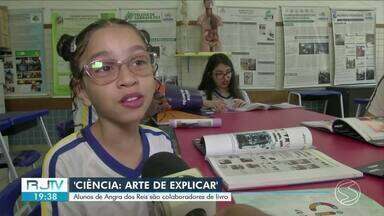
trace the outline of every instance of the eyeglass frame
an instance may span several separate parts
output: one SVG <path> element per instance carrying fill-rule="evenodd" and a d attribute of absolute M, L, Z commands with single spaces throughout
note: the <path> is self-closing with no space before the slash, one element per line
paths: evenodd
<path fill-rule="evenodd" d="M 118 72 L 116 73 L 116 77 L 107 82 L 99 82 L 100 79 L 98 79 L 89 72 L 91 64 L 97 61 L 103 61 L 101 60 L 93 59 L 88 63 L 84 65 L 81 71 L 84 75 L 84 72 L 95 84 L 100 85 L 106 85 L 113 82 L 114 81 L 118 78 L 121 72 L 121 69 L 122 65 L 126 65 L 128 68 L 128 70 L 137 76 L 144 77 L 149 76 L 152 74 L 153 76 L 155 75 L 158 68 L 157 59 L 158 56 L 156 52 L 152 52 L 147 50 L 144 51 L 149 54 L 150 60 L 150 64 L 154 69 L 152 73 L 145 74 L 146 75 L 141 75 L 136 73 L 130 69 L 132 60 L 132 56 L 129 57 L 121 61 L 117 61 L 114 59 L 108 59 L 108 61 L 112 62 L 114 65 L 115 63 L 118 68 Z"/>
<path fill-rule="evenodd" d="M 231 78 L 233 74 L 233 70 L 231 69 L 228 70 L 223 73 L 220 73 L 224 71 L 221 71 L 217 73 L 215 72 L 217 71 L 212 71 L 212 74 L 218 79 L 225 79 L 223 78 L 227 77 Z"/>

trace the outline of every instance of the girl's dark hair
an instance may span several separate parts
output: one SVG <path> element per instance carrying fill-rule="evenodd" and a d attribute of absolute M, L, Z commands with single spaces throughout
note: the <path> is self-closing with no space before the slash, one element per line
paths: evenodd
<path fill-rule="evenodd" d="M 108 26 L 115 25 L 120 25 L 132 28 L 141 38 L 146 45 L 149 46 L 150 37 L 148 32 L 143 32 L 139 30 L 133 25 L 125 20 L 114 18 L 108 19 L 101 19 L 91 24 L 86 27 L 77 35 L 73 36 L 66 34 L 62 35 L 59 40 L 57 44 L 57 54 L 70 63 L 71 74 L 70 85 L 73 100 L 76 96 L 76 89 L 80 84 L 83 75 L 82 70 L 79 66 L 79 62 L 80 58 L 83 54 L 88 44 L 92 34 L 97 30 Z"/>
<path fill-rule="evenodd" d="M 198 87 L 199 90 L 204 90 L 208 101 L 209 100 L 212 100 L 212 94 L 215 89 L 216 89 L 216 85 L 213 79 L 213 71 L 219 64 L 223 64 L 229 66 L 231 70 L 232 75 L 231 77 L 229 87 L 228 85 L 230 95 L 234 98 L 238 98 L 243 99 L 237 86 L 236 77 L 233 65 L 231 61 L 228 57 L 228 56 L 224 54 L 219 53 L 211 56 L 210 57 L 205 68 L 201 82 Z"/>

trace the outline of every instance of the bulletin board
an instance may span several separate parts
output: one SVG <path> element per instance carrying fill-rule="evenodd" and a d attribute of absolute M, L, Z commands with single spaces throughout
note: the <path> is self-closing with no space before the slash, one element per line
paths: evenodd
<path fill-rule="evenodd" d="M 332 9 L 332 20 L 335 56 L 335 68 L 334 85 L 347 84 L 375 83 L 376 65 L 376 38 L 375 26 L 376 22 L 376 14 L 374 10 Z"/>
<path fill-rule="evenodd" d="M 275 19 L 277 11 L 276 8 L 230 7 L 218 7 L 218 16 L 222 18 L 223 24 L 219 29 L 219 33 L 224 52 L 232 52 L 232 60 L 237 74 L 239 74 L 239 87 L 243 89 L 274 89 L 276 84 L 275 59 Z"/>
<path fill-rule="evenodd" d="M 43 9 L 15 9 L 13 10 L 9 10 L 9 27 L 11 42 L 11 50 L 0 57 L 4 63 L 4 81 L 5 79 L 4 93 L 6 97 L 19 96 L 38 96 L 47 95 L 45 66 L 44 61 L 45 57 L 44 40 L 43 17 Z"/>
<path fill-rule="evenodd" d="M 66 97 L 70 96 L 70 91 L 69 87 L 70 77 L 71 72 L 70 71 L 69 63 L 64 61 L 57 53 L 56 50 L 57 43 L 63 34 L 75 35 L 79 33 L 83 28 L 95 21 L 102 18 L 110 18 L 116 16 L 116 10 L 54 10 L 51 12 L 52 34 L 52 50 L 53 48 L 52 56 L 53 66 L 52 64 L 53 72 L 53 96 L 58 97 Z"/>
<path fill-rule="evenodd" d="M 330 22 L 330 11 L 329 7 L 281 7 L 284 32 L 284 54 L 285 58 L 284 83 L 284 88 L 310 87 L 323 86 L 328 86 L 332 84 L 331 77 L 330 57 L 329 52 L 331 35 L 329 26 Z"/>

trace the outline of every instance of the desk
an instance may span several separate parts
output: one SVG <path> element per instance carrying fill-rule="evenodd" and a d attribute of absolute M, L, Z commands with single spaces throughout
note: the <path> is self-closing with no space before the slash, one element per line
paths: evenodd
<path fill-rule="evenodd" d="M 301 109 L 289 109 L 285 110 L 274 110 L 217 114 L 215 117 L 222 118 L 223 124 L 222 128 L 179 128 L 175 129 L 175 133 L 181 157 L 186 161 L 189 166 L 198 168 L 204 176 L 214 176 L 213 171 L 205 160 L 201 153 L 197 151 L 190 141 L 194 138 L 199 138 L 203 135 L 241 131 L 269 129 L 278 128 L 299 126 L 299 123 L 303 121 L 326 120 L 334 119 L 334 117 Z M 313 137 L 313 144 L 318 150 L 347 165 L 354 168 L 358 167 L 380 160 L 384 160 L 384 148 L 375 146 L 346 137 L 332 134 L 315 129 L 311 129 Z M 382 205 L 384 205 L 384 179 L 368 175 L 363 176 L 365 177 L 355 180 L 361 188 L 362 192 Z M 300 184 L 302 185 L 284 186 L 257 189 L 257 191 L 278 190 L 304 189 L 317 188 L 334 188 L 339 181 L 329 181 L 331 182 Z M 222 202 L 219 206 L 226 206 Z"/>
<path fill-rule="evenodd" d="M 43 121 L 42 116 L 46 115 L 48 114 L 48 110 L 44 109 L 44 110 L 33 111 L 29 112 L 10 112 L 2 114 L 0 114 L 0 149 L 4 154 L 5 159 L 8 165 L 9 170 L 10 168 L 11 179 L 17 178 L 18 175 L 14 166 L 8 149 L 3 138 L 3 131 L 4 131 L 16 125 L 32 121 L 38 120 L 41 128 L 42 129 L 47 143 L 49 147 L 52 147 L 52 144 Z"/>

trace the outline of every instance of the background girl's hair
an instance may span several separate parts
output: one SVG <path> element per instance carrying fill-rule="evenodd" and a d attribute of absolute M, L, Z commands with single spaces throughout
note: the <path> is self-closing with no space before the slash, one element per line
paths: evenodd
<path fill-rule="evenodd" d="M 101 19 L 91 24 L 86 27 L 77 35 L 73 36 L 66 34 L 62 35 L 59 40 L 57 44 L 57 51 L 58 55 L 62 57 L 66 61 L 70 63 L 71 74 L 70 81 L 71 95 L 73 102 L 76 95 L 76 89 L 82 84 L 81 80 L 83 75 L 82 70 L 79 63 L 80 58 L 84 52 L 86 48 L 91 37 L 92 33 L 99 29 L 109 26 L 114 25 L 119 25 L 129 27 L 134 30 L 148 47 L 151 45 L 149 44 L 150 38 L 149 33 L 145 31 L 144 33 L 136 28 L 134 25 L 124 20 L 115 18 L 108 19 Z"/>
<path fill-rule="evenodd" d="M 208 101 L 209 100 L 212 100 L 212 94 L 216 87 L 215 83 L 213 79 L 213 71 L 219 64 L 223 64 L 229 66 L 232 74 L 228 88 L 230 94 L 233 98 L 237 98 L 244 99 L 241 95 L 240 91 L 237 86 L 236 76 L 232 62 L 228 57 L 228 56 L 224 54 L 219 53 L 213 55 L 209 58 L 205 68 L 201 82 L 198 87 L 199 90 L 204 90 Z"/>

